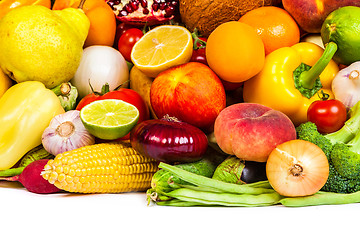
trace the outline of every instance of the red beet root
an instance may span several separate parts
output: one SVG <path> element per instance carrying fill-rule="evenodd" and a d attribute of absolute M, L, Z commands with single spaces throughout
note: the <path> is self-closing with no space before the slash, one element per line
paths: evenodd
<path fill-rule="evenodd" d="M 59 192 L 62 191 L 55 186 L 56 185 L 51 184 L 41 176 L 41 172 L 42 172 L 44 167 L 48 161 L 50 159 L 41 159 L 31 163 L 25 167 L 21 174 L 17 175 L 13 177 L 1 178 L 2 180 L 13 181 L 17 181 L 21 183 L 27 190 L 31 192 L 40 194 L 53 193 Z"/>

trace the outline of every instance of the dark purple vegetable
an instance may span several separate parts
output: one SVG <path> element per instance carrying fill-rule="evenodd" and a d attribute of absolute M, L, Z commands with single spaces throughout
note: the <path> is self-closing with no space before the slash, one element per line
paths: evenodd
<path fill-rule="evenodd" d="M 266 171 L 266 162 L 259 162 L 249 161 L 245 161 L 245 166 L 244 168 L 241 176 L 241 180 L 246 183 L 253 183 L 255 182 L 267 180 Z"/>
<path fill-rule="evenodd" d="M 161 162 L 172 163 L 177 163 L 194 162 L 200 160 L 205 153 L 208 146 L 208 142 L 206 134 L 198 128 L 185 122 L 180 121 L 172 117 L 166 116 L 161 119 L 154 119 L 143 121 L 133 128 L 130 134 L 130 140 L 132 147 L 142 154 L 146 156 L 154 158 Z"/>
<path fill-rule="evenodd" d="M 255 182 L 267 180 L 266 171 L 266 163 L 264 162 L 245 161 L 234 156 L 230 156 L 222 162 L 216 169 L 212 178 L 215 179 L 226 182 L 238 184 L 253 183 Z"/>

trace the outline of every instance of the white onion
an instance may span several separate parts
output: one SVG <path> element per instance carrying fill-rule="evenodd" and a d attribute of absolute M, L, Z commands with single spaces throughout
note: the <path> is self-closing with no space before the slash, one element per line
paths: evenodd
<path fill-rule="evenodd" d="M 84 49 L 82 58 L 79 66 L 71 82 L 77 89 L 79 94 L 79 97 L 82 98 L 88 94 L 92 93 L 91 86 L 95 92 L 101 92 L 102 87 L 107 83 L 109 84 L 109 90 L 111 91 L 117 88 L 129 80 L 129 70 L 126 61 L 119 51 L 111 47 L 107 46 L 94 45 Z"/>
<path fill-rule="evenodd" d="M 360 99 L 360 61 L 353 63 L 347 67 L 339 71 L 335 77 L 332 82 L 332 90 L 336 99 L 342 102 L 346 107 L 348 109 L 354 106 Z"/>
<path fill-rule="evenodd" d="M 314 34 L 308 34 L 301 39 L 302 42 L 310 42 L 315 44 L 319 46 L 324 49 L 324 45 L 321 37 L 321 34 L 317 33 L 312 33 Z"/>

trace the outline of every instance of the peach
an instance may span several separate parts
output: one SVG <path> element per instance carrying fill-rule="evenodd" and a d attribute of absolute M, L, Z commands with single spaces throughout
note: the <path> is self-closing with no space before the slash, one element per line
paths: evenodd
<path fill-rule="evenodd" d="M 311 33 L 320 33 L 321 27 L 323 22 L 328 15 L 333 11 L 341 7 L 348 6 L 356 6 L 360 7 L 360 2 L 357 0 L 282 0 L 283 8 L 288 11 L 296 21 L 301 28 L 306 32 Z"/>
<path fill-rule="evenodd" d="M 250 161 L 262 162 L 266 162 L 271 151 L 278 145 L 287 141 L 296 139 L 296 132 L 295 127 L 290 119 L 283 113 L 263 105 L 255 103 L 237 103 L 224 108 L 217 117 L 214 124 L 214 135 L 217 143 L 221 150 L 228 154 L 237 156 L 238 158 Z"/>
<path fill-rule="evenodd" d="M 207 65 L 197 62 L 190 62 L 188 63 L 173 67 L 160 73 L 154 80 L 150 89 L 150 99 L 151 105 L 157 117 L 161 118 L 165 115 L 169 115 L 199 128 L 207 133 L 213 131 L 214 122 L 220 111 L 224 109 L 226 105 L 226 96 L 224 88 L 220 79 Z"/>

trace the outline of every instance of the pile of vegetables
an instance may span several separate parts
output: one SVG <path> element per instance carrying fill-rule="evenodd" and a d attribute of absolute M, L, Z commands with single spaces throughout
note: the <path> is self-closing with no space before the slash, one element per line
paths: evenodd
<path fill-rule="evenodd" d="M 160 169 L 152 178 L 152 188 L 147 191 L 148 203 L 153 203 L 164 206 L 267 206 L 280 204 L 286 206 L 296 207 L 332 204 L 343 204 L 360 202 L 360 102 L 357 102 L 349 111 L 350 115 L 342 128 L 332 133 L 324 134 L 319 132 L 316 125 L 309 121 L 300 125 L 296 128 L 298 141 L 304 141 L 318 147 L 323 154 L 327 165 L 319 166 L 315 169 L 318 174 L 322 171 L 328 171 L 325 180 L 321 185 L 321 190 L 295 197 L 288 194 L 283 194 L 267 179 L 263 179 L 253 182 L 249 181 L 245 182 L 240 180 L 244 167 L 245 162 L 233 156 L 226 157 L 216 168 L 213 172 L 204 174 L 201 166 L 198 162 L 187 164 L 184 169 L 184 164 L 172 165 L 163 162 L 159 164 Z M 267 177 L 273 177 L 269 169 L 272 156 L 270 155 L 267 164 Z M 314 155 L 314 149 L 307 145 L 309 152 Z M 297 189 L 295 184 L 292 188 L 287 185 L 286 189 Z M 307 150 L 303 149 L 301 153 L 306 155 Z M 314 157 L 304 159 L 314 161 Z M 308 163 L 302 161 L 303 167 Z M 223 173 L 218 177 L 219 173 L 214 174 L 219 171 Z M 287 151 L 289 155 L 295 152 Z M 277 174 L 285 173 L 280 170 Z M 293 154 L 292 158 L 299 157 Z M 310 178 L 309 173 L 305 178 Z M 189 168 L 190 164 L 194 168 Z"/>
<path fill-rule="evenodd" d="M 167 179 L 161 180 L 168 183 L 170 188 L 165 191 L 150 189 L 147 192 L 149 203 L 152 201 L 161 206 L 175 206 L 179 207 L 192 206 L 241 206 L 243 207 L 268 206 L 279 204 L 290 207 L 297 207 L 321 205 L 334 204 L 343 204 L 360 202 L 360 191 L 349 194 L 320 191 L 313 195 L 301 197 L 283 197 L 272 188 L 268 181 L 261 181 L 254 183 L 240 185 L 231 183 L 224 182 L 189 172 L 178 167 L 164 163 L 160 163 L 159 167 L 170 172 L 171 176 Z M 183 184 L 179 184 L 179 179 L 186 182 Z M 175 181 L 176 176 L 178 180 Z"/>
<path fill-rule="evenodd" d="M 265 66 L 260 72 L 240 85 L 223 82 L 224 87 L 240 89 L 244 103 L 259 104 L 280 112 L 288 118 L 293 131 L 293 139 L 278 144 L 269 155 L 257 161 L 243 159 L 235 154 L 222 152 L 220 144 L 210 138 L 211 134 L 196 126 L 168 115 L 159 118 L 152 116 L 151 107 L 143 96 L 128 88 L 131 68 L 131 46 L 126 46 L 127 54 L 115 43 L 117 49 L 107 46 L 91 46 L 84 49 L 83 57 L 75 75 L 70 81 L 48 90 L 40 81 L 18 83 L 7 91 L 0 100 L 0 124 L 5 126 L 0 131 L 0 157 L 7 161 L 0 161 L 0 180 L 21 182 L 27 190 L 36 193 L 77 192 L 88 193 L 93 192 L 146 191 L 147 202 L 162 206 L 213 206 L 250 207 L 279 205 L 294 207 L 334 204 L 359 203 L 360 198 L 360 55 L 355 50 L 352 61 L 347 61 L 348 50 L 345 38 L 357 31 L 351 30 L 339 38 L 323 40 L 325 49 L 311 43 L 303 42 L 276 51 L 266 57 Z M 100 139 L 90 134 L 81 121 L 79 114 L 82 108 L 90 103 L 106 99 L 119 99 L 134 105 L 139 111 L 139 118 L 135 127 L 125 136 L 110 143 L 105 139 Z M 201 62 L 206 65 L 206 38 L 198 37 L 195 29 L 192 61 Z M 232 140 L 248 132 L 232 135 L 225 132 L 224 137 Z M 111 178 L 117 178 L 121 190 L 115 188 Z M 136 31 L 139 39 L 145 33 L 137 28 L 130 28 Z M 271 132 L 268 121 L 265 130 Z M 82 160 L 73 164 L 74 158 Z M 124 41 L 126 33 L 119 38 Z M 151 83 L 154 79 L 146 76 Z M 233 125 L 239 124 L 235 118 Z M 130 187 L 126 185 L 138 185 L 142 186 Z M 328 30 L 324 28 L 323 37 Z"/>

